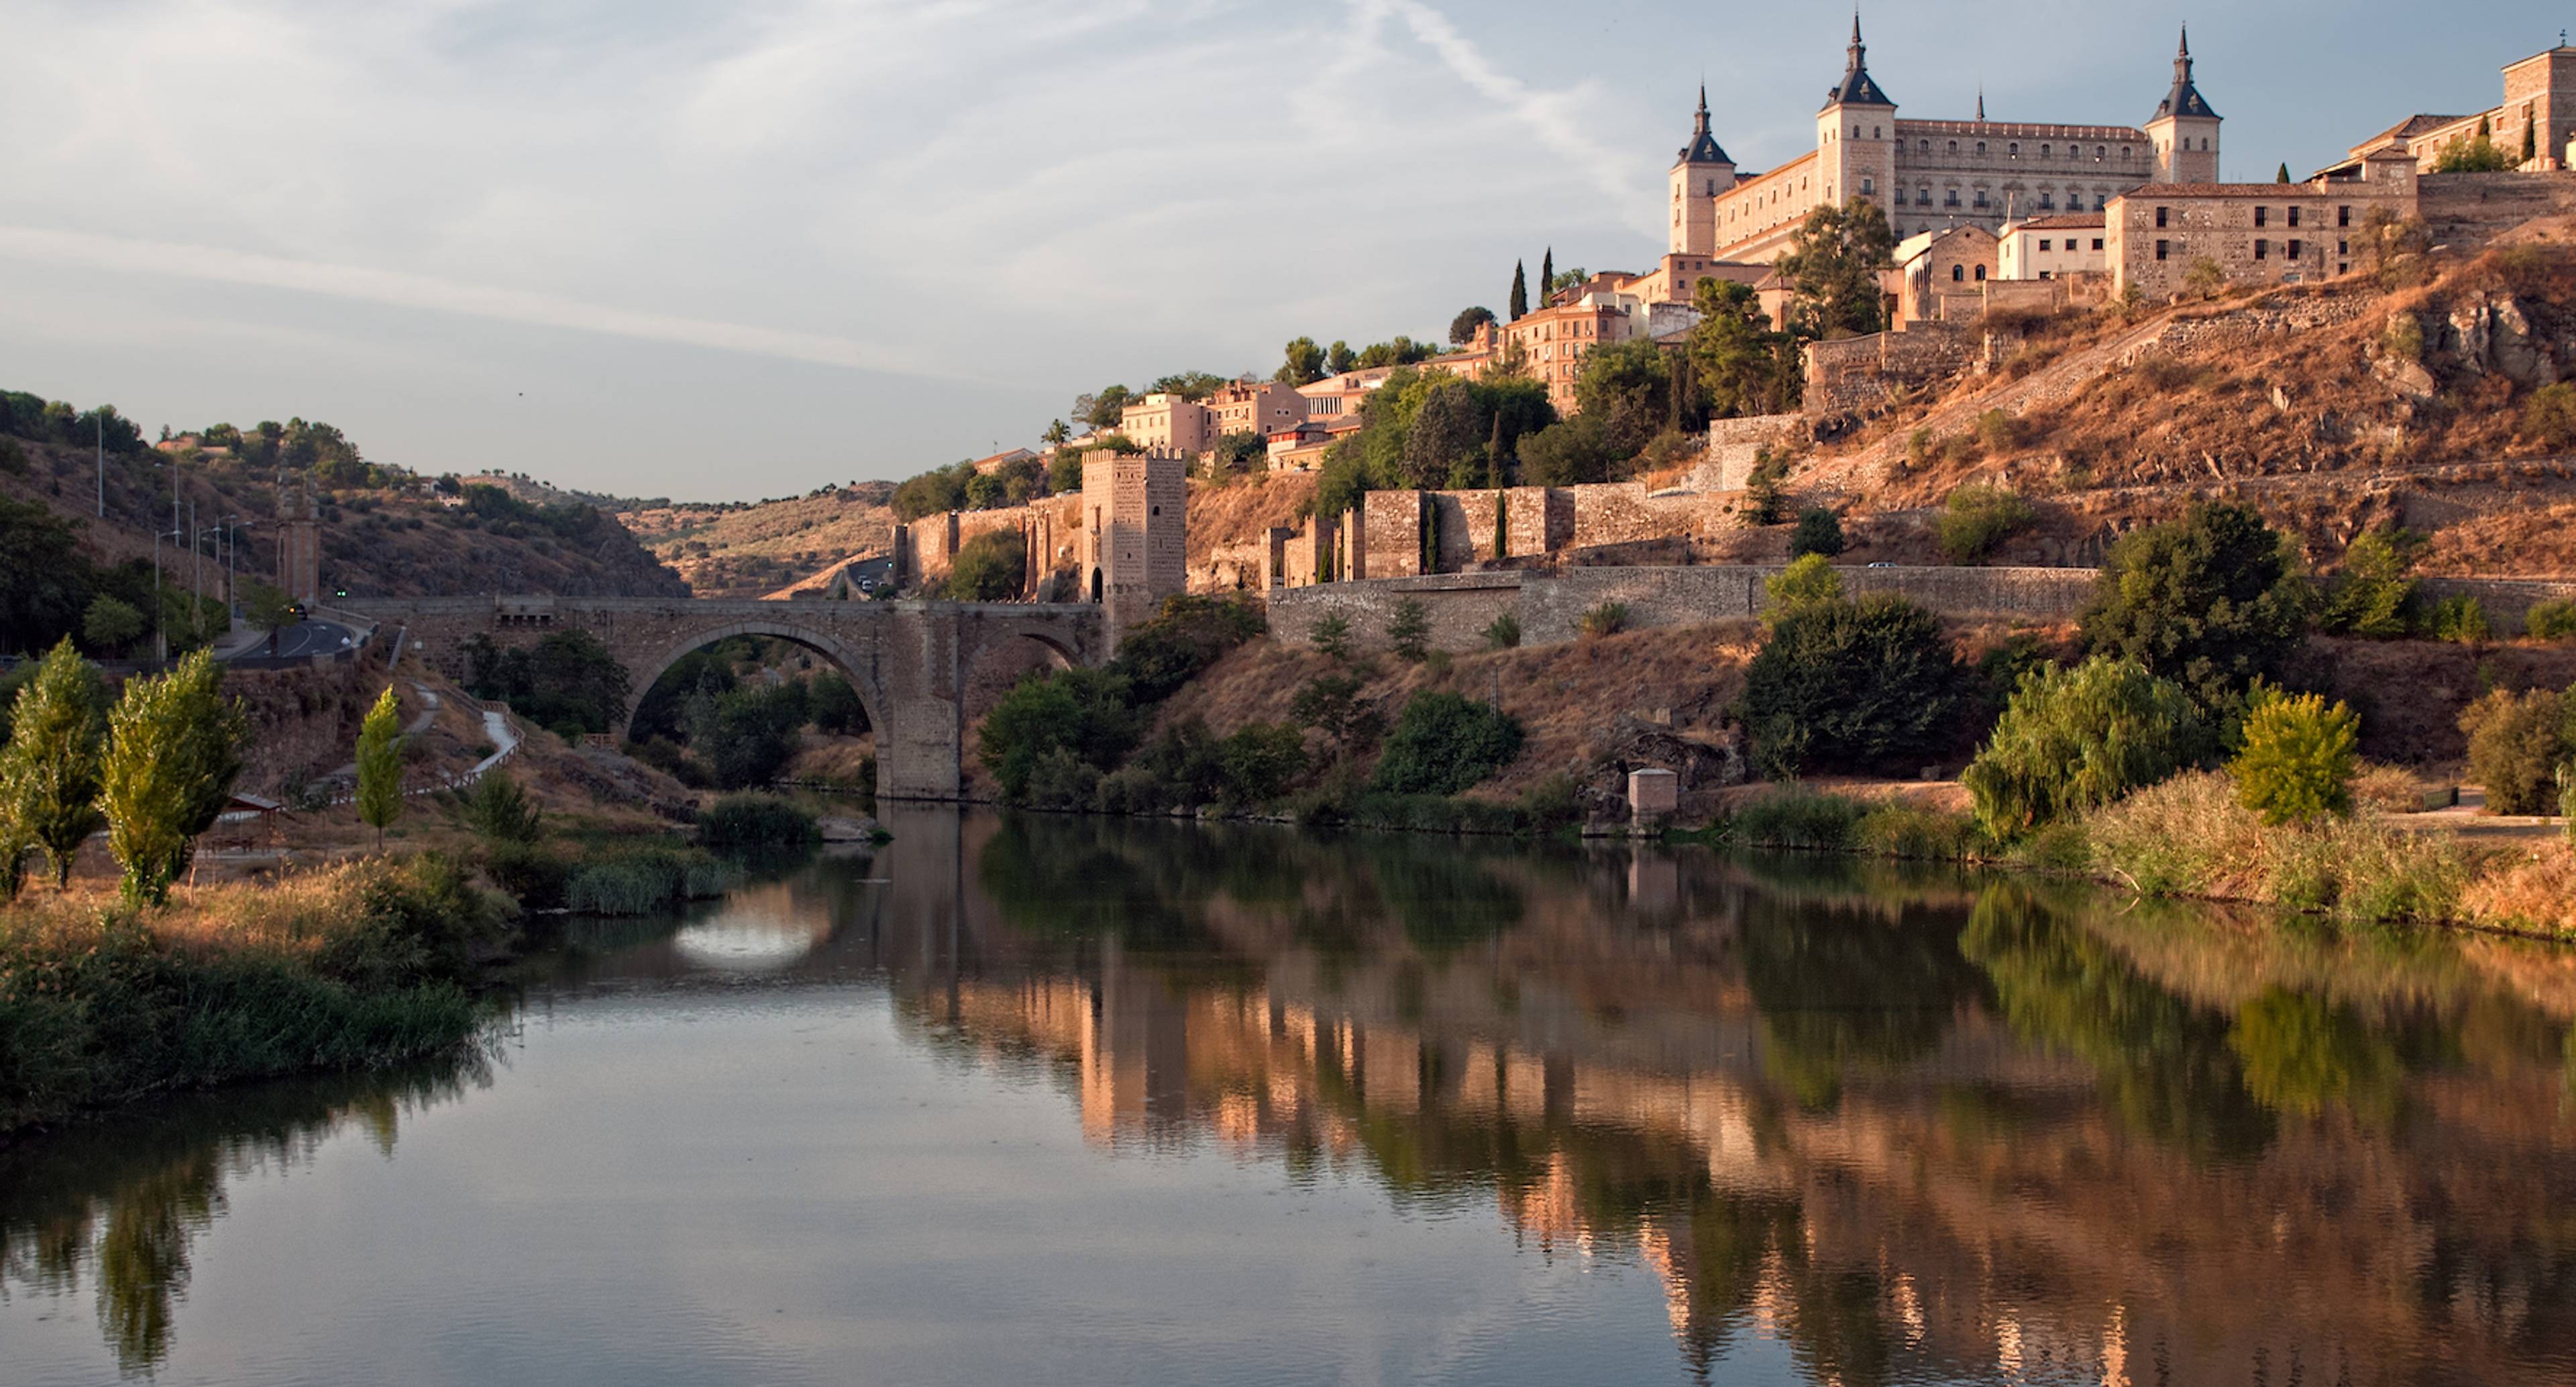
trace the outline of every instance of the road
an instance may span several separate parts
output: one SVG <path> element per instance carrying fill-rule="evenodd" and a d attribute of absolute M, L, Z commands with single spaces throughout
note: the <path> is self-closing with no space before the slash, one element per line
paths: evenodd
<path fill-rule="evenodd" d="M 277 633 L 276 656 L 284 658 L 306 658 L 337 653 L 355 643 L 356 631 L 349 626 L 331 621 L 309 618 L 295 626 L 282 629 Z M 268 643 L 264 641 L 242 652 L 245 656 L 258 657 L 271 655 Z"/>

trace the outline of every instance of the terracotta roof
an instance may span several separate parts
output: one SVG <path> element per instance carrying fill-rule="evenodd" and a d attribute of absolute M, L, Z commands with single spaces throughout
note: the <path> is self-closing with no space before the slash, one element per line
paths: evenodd
<path fill-rule="evenodd" d="M 2082 214 L 2064 214 L 2031 218 L 2015 224 L 2018 229 L 2068 229 L 2105 228 L 2107 219 L 2104 213 L 2086 213 Z"/>
<path fill-rule="evenodd" d="M 2216 198 L 2278 201 L 2332 197 L 2338 194 L 2318 189 L 2312 185 L 2296 183 L 2285 185 L 2276 183 L 2236 184 L 2189 183 L 2185 184 L 2149 184 L 2128 191 L 2115 200 L 2136 200 L 2152 202 Z"/>

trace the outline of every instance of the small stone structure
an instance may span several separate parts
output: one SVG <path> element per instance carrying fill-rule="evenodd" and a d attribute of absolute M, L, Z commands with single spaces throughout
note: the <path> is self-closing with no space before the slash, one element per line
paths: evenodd
<path fill-rule="evenodd" d="M 1659 768 L 1640 768 L 1630 771 L 1628 778 L 1628 801 L 1633 829 L 1642 832 L 1656 830 L 1666 823 L 1679 806 L 1679 779 L 1673 771 Z"/>

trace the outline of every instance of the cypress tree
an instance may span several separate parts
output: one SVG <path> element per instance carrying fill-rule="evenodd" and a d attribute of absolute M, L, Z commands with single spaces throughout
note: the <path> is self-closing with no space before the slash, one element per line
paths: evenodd
<path fill-rule="evenodd" d="M 1539 304 L 1543 308 L 1552 302 L 1554 291 L 1554 277 L 1551 245 L 1544 253 L 1539 289 Z"/>
<path fill-rule="evenodd" d="M 382 851 L 383 833 L 401 814 L 401 735 L 398 703 L 392 687 L 386 688 L 363 720 L 355 751 L 357 774 L 356 802 L 361 819 L 376 830 L 378 852 Z"/>
<path fill-rule="evenodd" d="M 2522 157 L 2523 162 L 2530 163 L 2537 158 L 2536 131 L 2536 124 L 2527 120 L 2525 124 Z"/>
<path fill-rule="evenodd" d="M 2280 164 L 2276 178 L 2276 183 L 2283 185 L 2291 184 L 2292 180 L 2286 162 Z"/>
<path fill-rule="evenodd" d="M 101 822 L 96 802 L 100 783 L 99 685 L 96 676 L 66 636 L 44 659 L 34 679 L 22 688 L 15 701 L 11 741 L 0 752 L 0 850 L 11 858 L 4 875 L 15 878 L 15 858 L 29 846 L 42 847 L 58 888 L 67 883 L 79 846 Z"/>
<path fill-rule="evenodd" d="M 1508 308 L 1510 319 L 1516 321 L 1528 312 L 1528 297 L 1524 263 L 1516 261 L 1514 275 L 1509 297 Z"/>

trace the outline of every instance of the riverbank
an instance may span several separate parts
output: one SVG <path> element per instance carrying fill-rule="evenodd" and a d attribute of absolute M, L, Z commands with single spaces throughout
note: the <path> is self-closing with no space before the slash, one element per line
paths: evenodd
<path fill-rule="evenodd" d="M 370 860 L 260 884 L 178 889 L 166 910 L 140 911 L 92 891 L 32 894 L 0 911 L 0 1138 L 89 1109 L 160 1093 L 291 1074 L 366 1068 L 429 1055 L 470 1043 L 484 1015 L 470 993 L 478 968 L 503 945 L 512 906 L 445 855 L 428 854 L 402 861 Z"/>
<path fill-rule="evenodd" d="M 2409 831 L 2373 807 L 2313 823 L 2268 826 L 2239 804 L 2225 776 L 2203 771 L 2180 776 L 2071 821 L 2054 824 L 2015 843 L 1998 843 L 1968 814 L 1896 796 L 1873 800 L 1788 786 L 1752 800 L 1705 828 L 1669 834 L 1674 841 L 1962 863 L 2000 869 L 2082 876 L 2145 896 L 2248 904 L 2363 923 L 2441 924 L 2555 939 L 2576 939 L 2576 847 L 2564 839 L 2506 844 L 2476 843 L 2443 833 Z"/>

